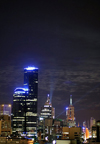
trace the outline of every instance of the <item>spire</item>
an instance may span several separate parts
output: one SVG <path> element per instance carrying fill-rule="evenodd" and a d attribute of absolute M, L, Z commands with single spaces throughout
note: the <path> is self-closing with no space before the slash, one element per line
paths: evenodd
<path fill-rule="evenodd" d="M 70 95 L 70 105 L 72 105 L 72 95 Z"/>
<path fill-rule="evenodd" d="M 47 102 L 50 102 L 50 98 L 48 93 L 47 98 Z"/>

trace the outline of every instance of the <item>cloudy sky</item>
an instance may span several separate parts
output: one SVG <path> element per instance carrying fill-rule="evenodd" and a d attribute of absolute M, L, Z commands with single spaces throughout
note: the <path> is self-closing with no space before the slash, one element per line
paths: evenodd
<path fill-rule="evenodd" d="M 69 104 L 69 96 L 72 95 L 73 97 L 73 104 L 75 107 L 75 111 L 76 121 L 81 123 L 86 120 L 88 120 L 92 117 L 96 118 L 96 120 L 100 119 L 100 53 L 100 18 L 99 14 L 100 8 L 98 1 L 79 1 L 79 2 L 72 0 L 70 2 L 60 1 L 31 1 L 27 0 L 19 2 L 20 1 L 13 1 L 1 0 L 0 3 L 0 103 L 12 103 L 13 93 L 14 89 L 17 87 L 23 86 L 23 79 L 24 75 L 23 71 L 24 67 L 31 66 L 35 66 L 39 68 L 39 83 L 38 96 L 39 100 L 38 105 L 38 112 L 41 106 L 45 103 L 47 94 L 50 93 L 52 103 L 55 108 L 57 118 L 65 118 L 65 109 Z"/>

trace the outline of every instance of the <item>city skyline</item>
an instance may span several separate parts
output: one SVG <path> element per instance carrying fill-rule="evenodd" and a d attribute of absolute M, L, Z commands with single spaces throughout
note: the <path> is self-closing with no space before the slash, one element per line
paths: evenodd
<path fill-rule="evenodd" d="M 69 96 L 72 95 L 73 97 L 73 104 L 75 108 L 75 113 L 76 121 L 81 123 L 85 120 L 91 119 L 89 118 L 93 116 L 96 120 L 100 119 L 99 113 L 100 111 L 100 104 L 99 100 L 100 96 L 100 50 L 100 41 L 99 43 L 100 35 L 100 25 L 99 12 L 100 10 L 98 1 L 92 2 L 93 1 L 84 2 L 80 1 L 78 3 L 74 1 L 66 2 L 35 2 L 29 3 L 28 1 L 22 2 L 11 2 L 1 1 L 0 4 L 1 6 L 0 11 L 1 15 L 0 16 L 1 21 L 0 25 L 1 29 L 0 37 L 1 35 L 0 44 L 1 51 L 0 56 L 0 104 L 12 103 L 12 97 L 14 89 L 23 85 L 23 69 L 28 66 L 35 66 L 39 68 L 39 75 L 38 96 L 39 100 L 38 107 L 40 107 L 44 105 L 46 99 L 46 95 L 50 93 L 52 104 L 56 111 L 56 117 L 62 113 L 58 118 L 65 118 L 65 110 L 69 103 Z M 40 110 L 38 108 L 38 113 Z"/>

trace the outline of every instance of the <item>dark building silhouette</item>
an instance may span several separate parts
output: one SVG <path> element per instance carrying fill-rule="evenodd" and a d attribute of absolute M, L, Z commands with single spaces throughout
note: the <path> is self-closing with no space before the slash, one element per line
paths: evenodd
<path fill-rule="evenodd" d="M 99 119 L 96 123 L 97 129 L 97 142 L 100 142 L 100 121 Z"/>

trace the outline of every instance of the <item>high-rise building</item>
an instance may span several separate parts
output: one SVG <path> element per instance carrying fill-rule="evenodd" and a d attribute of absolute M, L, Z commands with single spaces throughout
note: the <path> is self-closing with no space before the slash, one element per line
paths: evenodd
<path fill-rule="evenodd" d="M 49 93 L 47 96 L 47 99 L 44 105 L 41 109 L 40 117 L 43 118 L 53 118 L 54 120 L 55 116 L 55 108 L 52 107 L 52 104 L 50 100 Z"/>
<path fill-rule="evenodd" d="M 28 89 L 20 88 L 16 88 L 13 95 L 13 99 L 12 112 L 12 132 L 16 134 L 20 134 L 26 131 L 26 98 L 28 95 Z"/>
<path fill-rule="evenodd" d="M 70 103 L 69 107 L 66 108 L 66 117 L 67 125 L 71 127 L 74 126 L 75 126 L 76 122 L 75 124 L 74 110 L 74 106 L 72 104 L 72 95 L 70 95 Z"/>
<path fill-rule="evenodd" d="M 0 115 L 7 115 L 11 116 L 11 104 L 4 104 L 0 105 Z"/>
<path fill-rule="evenodd" d="M 13 131 L 11 132 L 24 133 L 24 132 L 28 135 L 34 135 L 36 134 L 37 120 L 37 106 L 38 90 L 38 68 L 33 67 L 29 67 L 24 69 L 24 88 L 16 88 L 14 92 L 13 99 L 12 114 L 12 127 Z"/>
<path fill-rule="evenodd" d="M 26 98 L 26 121 L 27 127 L 26 125 L 26 130 L 29 135 L 34 134 L 36 134 L 37 120 L 37 110 L 38 94 L 38 68 L 32 67 L 27 67 L 29 68 L 25 68 L 24 71 L 24 88 L 28 89 L 28 96 Z"/>

